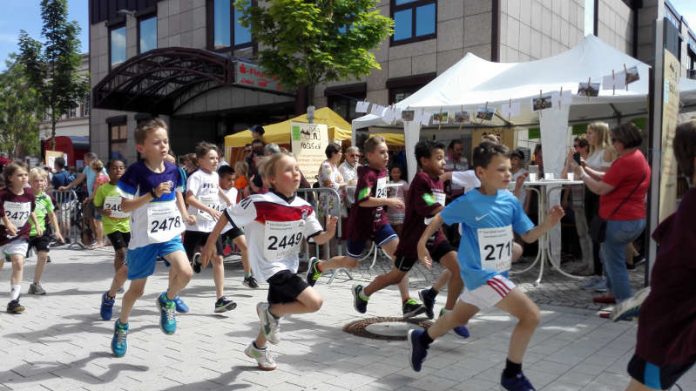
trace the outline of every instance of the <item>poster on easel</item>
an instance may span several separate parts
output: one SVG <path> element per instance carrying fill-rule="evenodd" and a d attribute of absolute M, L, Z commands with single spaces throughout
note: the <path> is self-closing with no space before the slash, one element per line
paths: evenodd
<path fill-rule="evenodd" d="M 678 120 L 680 99 L 679 94 L 679 82 L 681 73 L 680 62 L 669 50 L 664 50 L 663 78 L 664 82 L 662 118 L 661 167 L 659 187 L 658 221 L 661 222 L 675 211 L 677 203 L 677 165 L 673 150 L 673 141 Z"/>
<path fill-rule="evenodd" d="M 306 179 L 311 183 L 315 182 L 314 173 L 318 172 L 319 168 L 326 158 L 325 151 L 329 143 L 328 132 L 328 128 L 326 124 L 317 124 L 301 123 L 291 122 L 291 145 L 292 151 L 296 158 L 301 171 L 307 174 Z"/>
<path fill-rule="evenodd" d="M 61 151 L 57 151 L 47 150 L 45 152 L 45 165 L 48 167 L 53 168 L 54 166 L 55 159 L 59 157 L 63 157 L 67 163 L 68 159 L 68 155 Z"/>

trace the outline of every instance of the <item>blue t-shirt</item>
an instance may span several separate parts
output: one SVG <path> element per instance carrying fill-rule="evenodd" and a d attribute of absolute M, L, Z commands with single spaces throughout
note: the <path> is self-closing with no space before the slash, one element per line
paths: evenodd
<path fill-rule="evenodd" d="M 185 228 L 179 211 L 176 205 L 176 192 L 182 192 L 185 181 L 176 165 L 164 162 L 165 170 L 161 173 L 152 172 L 143 162 L 139 161 L 128 168 L 117 184 L 118 191 L 123 198 L 132 199 L 148 193 L 162 183 L 169 181 L 171 185 L 171 191 L 131 212 L 131 240 L 129 244 L 129 249 L 136 249 L 150 244 L 164 242 L 170 240 L 183 232 Z"/>
<path fill-rule="evenodd" d="M 527 216 L 516 197 L 507 190 L 499 190 L 495 196 L 482 195 L 479 189 L 475 189 L 458 198 L 445 208 L 440 214 L 446 224 L 461 224 L 462 235 L 458 252 L 458 258 L 462 277 L 468 290 L 473 290 L 484 284 L 494 276 L 500 274 L 507 277 L 507 272 L 511 258 L 513 240 L 512 231 L 518 234 L 524 234 L 535 227 Z"/>
<path fill-rule="evenodd" d="M 86 177 L 86 184 L 89 197 L 93 195 L 94 186 L 94 183 L 97 177 L 97 172 L 96 172 L 90 167 L 86 167 L 83 171 Z M 107 171 L 103 168 L 101 172 L 105 175 L 108 175 Z"/>
<path fill-rule="evenodd" d="M 56 191 L 59 187 L 66 186 L 72 182 L 75 178 L 69 172 L 65 170 L 61 170 L 60 172 L 54 173 L 51 181 L 53 186 Z"/>

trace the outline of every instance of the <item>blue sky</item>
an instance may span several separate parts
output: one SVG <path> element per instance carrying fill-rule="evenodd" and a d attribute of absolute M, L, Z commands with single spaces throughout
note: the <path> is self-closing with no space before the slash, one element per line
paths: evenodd
<path fill-rule="evenodd" d="M 34 38 L 41 41 L 44 39 L 40 36 L 42 25 L 40 6 L 41 0 L 0 0 L 1 7 L 0 16 L 0 71 L 5 69 L 5 61 L 10 52 L 18 53 L 17 43 L 20 30 L 25 30 Z M 69 14 L 69 20 L 76 20 L 79 24 L 82 30 L 80 36 L 82 47 L 82 52 L 86 52 L 88 48 L 88 0 L 68 0 Z"/>

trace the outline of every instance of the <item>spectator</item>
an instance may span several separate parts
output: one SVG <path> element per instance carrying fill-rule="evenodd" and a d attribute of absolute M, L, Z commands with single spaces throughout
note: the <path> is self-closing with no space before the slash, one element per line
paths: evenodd
<path fill-rule="evenodd" d="M 590 275 L 594 274 L 593 257 L 593 245 L 589 233 L 589 226 L 585 211 L 585 186 L 573 186 L 568 190 L 564 190 L 563 195 L 564 199 L 562 203 L 564 207 L 570 206 L 573 211 L 574 220 L 582 257 L 581 268 L 574 274 L 585 275 Z M 573 148 L 569 151 L 564 168 L 561 174 L 562 178 L 567 179 L 568 172 L 572 172 L 577 165 L 574 156 L 577 152 L 581 161 L 589 156 L 589 142 L 584 138 L 579 137 L 574 140 Z"/>
<path fill-rule="evenodd" d="M 340 164 L 338 168 L 346 184 L 353 186 L 357 184 L 357 169 L 359 165 L 360 153 L 359 148 L 355 146 L 351 146 L 346 149 L 344 155 L 344 161 Z"/>
<path fill-rule="evenodd" d="M 248 178 L 249 172 L 249 168 L 248 164 L 244 161 L 237 161 L 234 166 L 235 177 L 234 186 L 238 191 L 241 195 L 241 198 L 246 198 L 249 194 L 249 188 L 248 190 L 249 183 Z"/>
<path fill-rule="evenodd" d="M 252 139 L 255 141 L 259 141 L 264 144 L 263 137 L 264 133 L 265 135 L 265 129 L 260 125 L 255 125 L 251 127 L 251 131 Z"/>
<path fill-rule="evenodd" d="M 600 253 L 607 279 L 607 285 L 610 293 L 593 298 L 594 303 L 610 304 L 624 301 L 632 296 L 626 263 L 625 247 L 639 236 L 645 227 L 646 205 L 645 200 L 650 181 L 650 168 L 645 157 L 639 149 L 643 140 L 640 129 L 631 122 L 615 127 L 611 132 L 611 141 L 619 157 L 612 164 L 607 171 L 603 172 L 581 165 L 576 169 L 579 177 L 592 192 L 600 195 L 599 216 L 606 221 L 606 236 L 601 244 Z M 608 313 L 602 313 L 603 317 L 608 317 Z"/>
<path fill-rule="evenodd" d="M 338 168 L 340 162 L 342 157 L 341 147 L 336 143 L 330 143 L 325 150 L 325 154 L 327 158 L 320 166 L 318 176 L 320 186 L 335 189 L 340 195 L 344 192 L 345 186 L 345 182 Z M 322 193 L 319 199 L 320 201 L 318 212 L 319 215 L 333 214 L 331 212 L 340 206 L 335 204 L 335 198 L 326 193 Z"/>
<path fill-rule="evenodd" d="M 398 186 L 388 188 L 388 196 L 398 198 L 404 203 L 405 201 L 409 186 L 407 181 L 403 177 L 403 171 L 399 165 L 395 165 L 391 167 L 389 174 L 390 176 L 390 183 Z M 389 222 L 392 226 L 399 237 L 401 237 L 401 234 L 405 217 L 405 208 L 394 207 L 390 207 L 386 209 Z"/>
<path fill-rule="evenodd" d="M 71 183 L 75 178 L 65 169 L 66 163 L 64 157 L 57 157 L 54 161 L 54 173 L 51 182 L 54 189 L 58 189 Z"/>
<path fill-rule="evenodd" d="M 464 146 L 462 140 L 457 139 L 451 141 L 448 147 L 445 166 L 445 172 L 456 171 L 466 171 L 468 168 L 468 163 L 467 159 L 463 155 Z"/>

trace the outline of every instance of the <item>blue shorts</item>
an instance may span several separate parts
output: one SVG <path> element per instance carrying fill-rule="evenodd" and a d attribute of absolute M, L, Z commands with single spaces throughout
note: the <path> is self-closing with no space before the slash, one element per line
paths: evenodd
<path fill-rule="evenodd" d="M 390 224 L 386 224 L 373 234 L 373 241 L 380 247 L 392 240 L 399 238 Z M 367 240 L 354 240 L 348 239 L 346 242 L 346 255 L 352 258 L 359 258 L 364 251 L 366 246 Z"/>
<path fill-rule="evenodd" d="M 154 273 L 156 262 L 158 257 L 164 257 L 177 251 L 185 252 L 180 235 L 177 235 L 176 237 L 166 242 L 150 244 L 143 247 L 128 250 L 127 257 L 128 279 L 131 280 L 147 278 Z"/>

